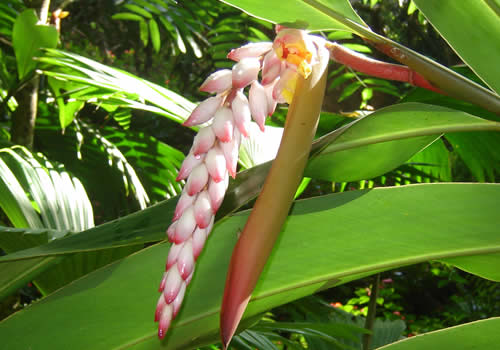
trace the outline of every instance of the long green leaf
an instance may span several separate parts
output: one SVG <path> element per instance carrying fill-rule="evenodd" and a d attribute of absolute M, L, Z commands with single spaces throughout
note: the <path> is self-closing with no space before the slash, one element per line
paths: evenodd
<path fill-rule="evenodd" d="M 0 300 L 2 300 L 24 286 L 38 276 L 44 271 L 58 262 L 61 259 L 57 257 L 48 257 L 44 258 L 38 258 L 29 260 L 19 261 L 2 264 L 0 264 Z"/>
<path fill-rule="evenodd" d="M 0 159 L 0 206 L 8 217 L 14 226 L 19 227 L 24 227 L 28 226 L 33 227 L 42 227 L 41 221 L 27 197 L 25 192 L 17 180 L 16 177 L 2 159 Z"/>
<path fill-rule="evenodd" d="M 454 1 L 414 0 L 419 9 L 462 59 L 485 82 L 500 95 L 500 70 L 492 67 L 497 67 L 500 59 L 500 21 L 499 13 L 494 8 L 489 6 L 487 1 L 475 0 Z M 489 3 L 498 11 L 500 7 L 492 2 Z M 460 30 L 457 30 L 457 23 L 460 23 Z"/>
<path fill-rule="evenodd" d="M 497 151 L 500 147 L 500 135 L 497 133 L 481 132 L 469 132 L 465 133 L 454 133 L 446 135 L 446 139 L 449 143 L 453 152 L 457 154 L 469 169 L 474 177 L 479 181 L 487 181 L 494 182 L 495 174 L 500 173 L 500 155 Z M 404 98 L 402 102 L 419 102 L 438 105 L 462 111 L 490 120 L 500 121 L 500 117 L 477 106 L 429 91 L 422 89 L 416 89 Z M 441 143 L 441 151 L 436 151 L 433 156 L 426 150 L 420 153 L 410 161 L 438 164 L 444 164 L 449 162 L 436 162 L 436 159 L 448 157 L 448 152 Z M 459 72 L 476 81 L 480 80 L 468 69 L 460 66 Z M 439 167 L 431 167 L 429 171 L 444 171 L 449 173 L 449 169 L 445 169 L 439 170 Z M 450 181 L 449 175 L 444 177 L 438 176 L 444 181 Z"/>
<path fill-rule="evenodd" d="M 63 96 L 85 101 L 93 101 L 99 103 L 111 103 L 132 108 L 152 109 L 156 113 L 166 116 L 178 122 L 184 121 L 194 109 L 195 105 L 177 93 L 118 69 L 113 68 L 92 60 L 72 53 L 55 50 L 46 50 L 44 56 L 37 60 L 46 64 L 43 74 L 70 82 L 68 92 Z M 76 82 L 84 90 L 73 91 Z"/>
<path fill-rule="evenodd" d="M 339 178 L 352 180 L 379 175 L 403 163 L 416 152 L 434 140 L 436 136 L 427 137 L 449 131 L 470 130 L 500 130 L 500 124 L 471 116 L 465 113 L 441 107 L 414 103 L 389 107 L 372 114 L 319 139 L 313 145 L 314 157 L 306 171 L 307 176 L 326 179 Z M 0 257 L 0 261 L 31 258 L 41 256 L 72 253 L 83 250 L 105 249 L 114 246 L 119 246 L 157 241 L 164 237 L 162 233 L 171 217 L 175 202 L 169 201 L 147 209 L 153 212 L 164 212 L 157 218 L 148 222 L 150 226 L 138 226 L 138 214 L 96 228 L 79 235 L 28 250 L 5 257 Z M 235 210 L 258 195 L 271 163 L 266 163 L 239 174 L 227 191 L 225 202 L 219 212 L 219 217 Z M 399 162 L 393 162 L 395 152 L 402 153 L 408 147 L 407 158 L 400 156 Z M 427 143 L 406 141 L 407 137 L 424 137 Z M 390 148 L 381 152 L 380 148 Z M 123 228 L 129 226 L 129 231 Z"/>
<path fill-rule="evenodd" d="M 245 318 L 251 317 L 271 308 L 315 292 L 380 271 L 434 259 L 469 257 L 500 252 L 500 238 L 498 234 L 497 198 L 500 194 L 500 184 L 430 184 L 347 192 L 300 201 L 296 203 L 250 302 Z M 74 349 L 155 349 L 162 348 L 171 349 L 192 348 L 217 341 L 218 314 L 230 253 L 236 241 L 238 229 L 242 229 L 248 213 L 243 213 L 223 221 L 217 225 L 201 256 L 182 309 L 164 342 L 159 342 L 152 316 L 158 295 L 156 289 L 168 247 L 164 244 L 156 245 L 91 274 L 3 321 L 0 328 L 0 336 L 6 348 L 49 347 L 53 349 L 65 349 L 70 343 Z M 66 329 L 57 337 L 46 337 L 54 329 Z M 500 272 L 490 270 L 489 278 L 500 280 Z M 485 266 L 478 264 L 472 272 L 484 271 Z"/>
<path fill-rule="evenodd" d="M 340 30 L 353 31 L 341 21 L 336 21 L 299 0 L 289 1 L 285 4 L 279 0 L 257 0 L 224 0 L 224 2 L 236 7 L 245 12 L 257 17 L 272 21 L 272 22 L 289 26 L 296 26 L 303 29 L 314 30 Z M 356 23 L 367 28 L 362 19 L 356 14 L 347 0 L 329 0 L 323 2 L 335 10 L 338 16 Z"/>
<path fill-rule="evenodd" d="M 86 193 L 78 179 L 71 177 L 62 166 L 56 168 L 43 157 L 31 154 L 26 148 L 18 147 L 0 149 L 0 157 L 11 169 L 22 187 L 22 192 L 29 193 L 43 221 L 43 226 L 38 224 L 28 227 L 42 227 L 63 230 L 82 231 L 94 226 L 93 220 L 92 207 Z M 18 193 L 19 203 L 23 203 L 22 197 Z M 16 186 L 12 185 L 13 191 Z"/>
<path fill-rule="evenodd" d="M 339 136 L 319 153 L 311 159 L 305 172 L 306 176 L 334 181 L 352 181 L 371 178 L 381 175 L 397 167 L 438 138 L 441 133 L 478 130 L 495 130 L 500 131 L 500 124 L 472 116 L 464 112 L 436 106 L 414 103 L 407 103 L 387 107 L 354 122 Z M 324 136 L 324 141 L 335 135 Z"/>
<path fill-rule="evenodd" d="M 500 332 L 498 332 L 500 325 L 500 318 L 497 317 L 489 319 L 473 322 L 428 333 L 409 338 L 380 348 L 386 350 L 418 350 L 422 349 L 431 350 L 454 349 L 468 350 L 481 349 L 495 349 L 500 342 Z"/>

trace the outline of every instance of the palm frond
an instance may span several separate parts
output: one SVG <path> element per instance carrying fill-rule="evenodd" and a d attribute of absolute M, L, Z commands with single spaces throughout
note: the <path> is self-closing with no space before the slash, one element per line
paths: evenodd
<path fill-rule="evenodd" d="M 2 195 L 0 201 L 0 205 L 15 227 L 49 228 L 60 230 L 66 229 L 77 232 L 90 228 L 94 226 L 92 208 L 84 188 L 78 179 L 67 172 L 62 165 L 55 166 L 42 155 L 34 155 L 25 148 L 20 146 L 0 149 L 0 180 L 2 187 Z"/>
<path fill-rule="evenodd" d="M 65 89 L 53 90 L 56 98 L 62 98 L 66 101 L 80 101 L 94 103 L 101 106 L 111 106 L 147 110 L 164 116 L 178 122 L 183 122 L 189 115 L 195 105 L 180 95 L 170 90 L 121 70 L 107 66 L 87 58 L 71 53 L 53 49 L 45 51 L 45 55 L 38 59 L 45 64 L 42 73 L 68 84 Z"/>

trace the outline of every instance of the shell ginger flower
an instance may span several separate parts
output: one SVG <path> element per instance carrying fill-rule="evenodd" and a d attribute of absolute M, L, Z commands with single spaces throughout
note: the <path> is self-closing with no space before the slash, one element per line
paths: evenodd
<path fill-rule="evenodd" d="M 165 271 L 159 287 L 160 294 L 155 315 L 155 322 L 159 322 L 158 335 L 162 339 L 179 311 L 188 286 L 194 274 L 195 263 L 214 224 L 214 217 L 221 204 L 228 186 L 229 176 L 235 178 L 241 140 L 249 135 L 251 120 L 255 121 L 261 130 L 265 131 L 265 119 L 274 113 L 277 103 L 290 102 L 293 95 L 298 74 L 307 77 L 311 72 L 311 65 L 316 63 L 312 52 L 317 52 L 316 41 L 302 31 L 294 29 L 281 29 L 273 43 L 250 43 L 230 52 L 227 57 L 237 62 L 232 69 L 222 69 L 211 74 L 201 86 L 200 90 L 214 95 L 199 104 L 184 123 L 185 126 L 202 126 L 194 139 L 192 147 L 182 165 L 176 180 L 186 180 L 186 184 L 177 204 L 172 222 L 167 231 L 168 240 L 172 243 L 168 256 Z"/>

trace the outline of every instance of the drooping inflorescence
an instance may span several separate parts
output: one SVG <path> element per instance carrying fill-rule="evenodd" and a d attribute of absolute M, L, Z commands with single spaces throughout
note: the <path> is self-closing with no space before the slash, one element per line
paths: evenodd
<path fill-rule="evenodd" d="M 157 304 L 154 322 L 159 322 L 158 337 L 163 338 L 171 323 L 179 311 L 187 286 L 190 282 L 194 272 L 195 263 L 214 224 L 214 217 L 221 204 L 228 186 L 229 176 L 235 178 L 241 137 L 249 137 L 250 125 L 252 118 L 263 132 L 266 117 L 272 115 L 278 103 L 290 102 L 294 92 L 297 74 L 307 77 L 311 71 L 313 45 L 318 45 L 317 41 L 308 40 L 304 31 L 293 29 L 280 29 L 274 42 L 251 43 L 229 52 L 228 58 L 237 62 L 231 70 L 225 69 L 217 71 L 210 75 L 201 86 L 199 90 L 216 95 L 206 99 L 195 108 L 189 118 L 184 122 L 185 126 L 202 125 L 194 139 L 193 144 L 180 169 L 177 180 L 186 180 L 186 184 L 177 204 L 172 222 L 167 231 L 168 239 L 172 244 L 167 258 L 166 269 L 159 287 L 161 294 Z M 244 91 L 250 85 L 247 97 Z"/>

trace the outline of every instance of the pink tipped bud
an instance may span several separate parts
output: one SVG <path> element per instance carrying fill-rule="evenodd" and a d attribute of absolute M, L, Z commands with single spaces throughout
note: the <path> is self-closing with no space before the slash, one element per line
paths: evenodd
<path fill-rule="evenodd" d="M 161 294 L 158 300 L 155 315 L 154 321 L 157 322 L 160 320 L 162 312 L 165 306 L 167 305 L 163 296 Z"/>
<path fill-rule="evenodd" d="M 201 228 L 197 227 L 192 237 L 193 255 L 195 260 L 197 259 L 201 252 L 204 246 L 207 236 L 207 228 Z M 213 222 L 213 214 L 212 217 L 211 222 Z"/>
<path fill-rule="evenodd" d="M 183 280 L 186 280 L 193 271 L 194 267 L 194 259 L 192 251 L 192 247 L 191 240 L 188 240 L 184 245 L 182 249 L 179 254 L 177 262 L 177 268 L 180 275 Z"/>
<path fill-rule="evenodd" d="M 242 134 L 247 138 L 249 134 L 249 127 L 251 119 L 251 114 L 249 105 L 248 100 L 242 90 L 238 90 L 232 102 L 231 106 L 234 120 L 235 124 L 240 132 Z"/>
<path fill-rule="evenodd" d="M 176 227 L 177 225 L 177 221 L 173 221 L 169 227 L 168 227 L 167 231 L 167 235 L 170 242 L 173 242 L 174 240 Z"/>
<path fill-rule="evenodd" d="M 217 145 L 211 149 L 207 154 L 205 161 L 206 167 L 211 178 L 215 182 L 219 182 L 223 180 L 226 173 L 226 164 L 224 154 L 221 148 Z"/>
<path fill-rule="evenodd" d="M 205 153 L 212 147 L 215 141 L 216 137 L 213 131 L 211 125 L 200 129 L 198 133 L 194 138 L 193 145 L 191 151 L 195 156 L 200 154 Z"/>
<path fill-rule="evenodd" d="M 180 244 L 190 238 L 196 227 L 196 222 L 195 220 L 193 207 L 188 207 L 178 221 L 176 222 L 177 224 L 175 228 L 175 234 L 172 241 L 176 244 Z"/>
<path fill-rule="evenodd" d="M 169 251 L 166 266 L 166 270 L 168 271 L 177 261 L 177 260 L 179 253 L 184 245 L 184 243 L 179 243 L 181 244 L 172 244 Z"/>
<path fill-rule="evenodd" d="M 186 285 L 190 285 L 189 284 L 191 281 L 194 273 L 194 269 L 188 277 L 187 277 L 185 281 Z"/>
<path fill-rule="evenodd" d="M 181 288 L 177 296 L 173 302 L 172 301 L 173 314 L 173 318 L 175 318 L 176 317 L 178 313 L 184 297 L 186 289 L 187 284 L 186 283 L 182 283 Z"/>
<path fill-rule="evenodd" d="M 159 288 L 159 292 L 161 293 L 164 289 L 165 284 L 166 280 L 166 276 L 167 274 L 168 273 L 164 272 Z M 155 316 L 155 322 L 157 321 Z M 161 299 L 163 299 L 162 297 Z"/>
<path fill-rule="evenodd" d="M 234 127 L 234 122 L 231 110 L 227 107 L 223 107 L 216 112 L 212 126 L 213 131 L 219 140 L 223 142 L 227 142 L 231 141 L 232 136 Z"/>
<path fill-rule="evenodd" d="M 166 305 L 163 309 L 159 318 L 158 336 L 161 340 L 162 339 L 164 338 L 169 327 L 172 319 L 172 308 L 170 305 Z"/>
<path fill-rule="evenodd" d="M 261 130 L 264 131 L 265 119 L 268 113 L 268 109 L 266 93 L 264 88 L 258 81 L 254 81 L 251 86 L 249 93 L 249 104 L 253 120 L 256 122 Z"/>
<path fill-rule="evenodd" d="M 217 110 L 221 105 L 223 101 L 223 96 L 213 96 L 215 97 L 210 97 L 199 104 L 192 112 L 190 116 L 183 124 L 185 126 L 192 126 L 201 124 L 206 122 L 212 118 Z"/>
<path fill-rule="evenodd" d="M 188 195 L 193 195 L 201 191 L 207 183 L 208 179 L 208 172 L 206 167 L 204 163 L 201 163 L 194 168 L 191 173 L 188 179 L 185 187 Z"/>
<path fill-rule="evenodd" d="M 213 179 L 210 179 L 208 189 L 209 194 L 211 202 L 212 209 L 215 214 L 219 208 L 222 203 L 228 185 L 229 179 L 227 172 L 223 181 L 217 182 L 213 181 Z"/>
<path fill-rule="evenodd" d="M 185 209 L 192 205 L 196 199 L 196 195 L 192 196 L 188 195 L 186 191 L 184 189 L 177 203 L 173 218 L 173 222 L 179 219 L 183 213 Z"/>
<path fill-rule="evenodd" d="M 248 57 L 240 60 L 237 64 L 233 66 L 232 71 L 232 84 L 233 88 L 244 88 L 255 80 L 257 79 L 260 68 L 260 61 L 258 58 L 254 58 Z"/>
<path fill-rule="evenodd" d="M 204 159 L 204 155 L 195 155 L 191 153 L 189 153 L 184 160 L 177 176 L 176 181 L 178 181 L 186 179 L 190 174 L 195 167 L 202 163 Z"/>
<path fill-rule="evenodd" d="M 207 234 L 207 238 L 209 236 L 212 230 L 215 220 L 215 216 L 213 216 L 211 221 L 209 225 L 206 229 Z"/>
<path fill-rule="evenodd" d="M 167 277 L 164 290 L 163 291 L 163 296 L 167 304 L 170 304 L 174 300 L 178 293 L 182 282 L 181 276 L 177 268 L 173 267 L 167 273 Z"/>
<path fill-rule="evenodd" d="M 241 140 L 241 136 L 238 130 L 236 128 L 235 130 L 232 141 L 227 143 L 221 143 L 220 146 L 223 152 L 226 162 L 226 166 L 227 170 L 233 179 L 236 177 L 236 171 L 238 159 L 240 142 Z"/>
<path fill-rule="evenodd" d="M 231 50 L 232 51 L 226 57 L 234 61 L 239 61 L 246 57 L 259 57 L 272 49 L 272 42 L 261 42 L 257 43 L 250 43 L 239 48 Z"/>
<path fill-rule="evenodd" d="M 228 69 L 224 69 L 215 72 L 210 75 L 203 83 L 198 90 L 205 92 L 212 93 L 220 93 L 225 91 L 231 88 L 232 84 L 232 71 Z"/>
<path fill-rule="evenodd" d="M 213 212 L 210 203 L 210 198 L 207 191 L 204 191 L 199 194 L 197 199 L 194 205 L 194 214 L 197 225 L 200 228 L 206 228 L 209 224 L 213 215 Z"/>
<path fill-rule="evenodd" d="M 277 56 L 274 51 L 270 51 L 264 58 L 262 72 L 262 85 L 266 85 L 270 83 L 276 79 L 279 75 L 281 70 L 282 65 L 281 61 Z"/>
<path fill-rule="evenodd" d="M 276 79 L 275 81 L 270 84 L 264 86 L 265 91 L 268 104 L 268 116 L 271 116 L 274 112 L 276 108 L 277 104 L 277 102 L 273 97 L 273 92 L 275 84 L 277 83 L 279 79 Z"/>

